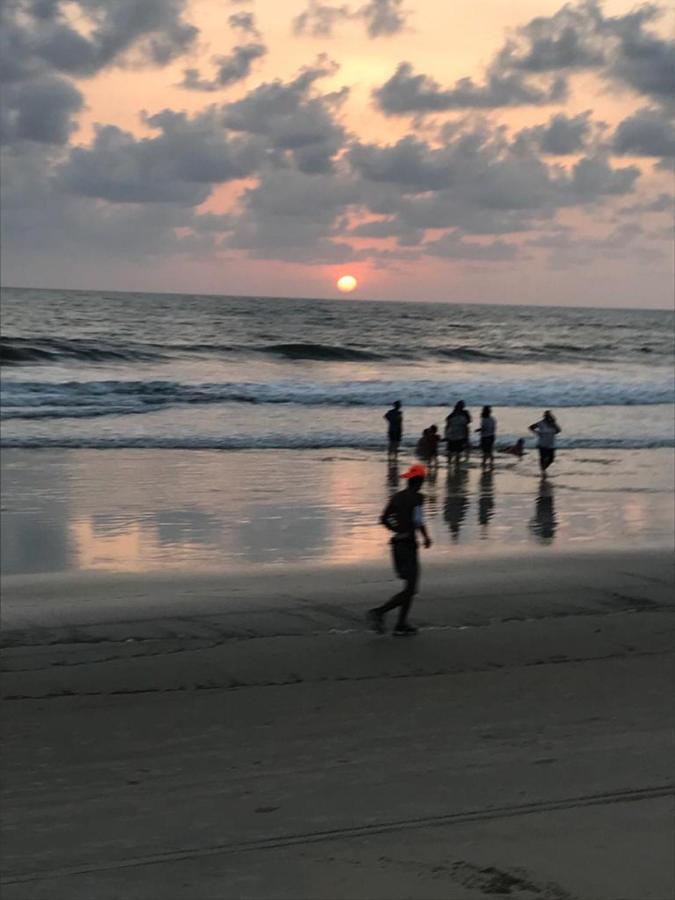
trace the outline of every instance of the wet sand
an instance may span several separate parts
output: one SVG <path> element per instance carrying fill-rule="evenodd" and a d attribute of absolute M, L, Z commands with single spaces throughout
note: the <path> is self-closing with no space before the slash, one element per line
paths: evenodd
<path fill-rule="evenodd" d="M 288 564 L 314 567 L 339 563 L 348 567 L 379 563 L 386 555 L 386 536 L 377 518 L 412 457 L 403 454 L 398 469 L 389 469 L 382 453 L 351 451 L 256 451 L 236 452 L 161 450 L 4 450 L 1 456 L 3 494 L 1 575 L 70 573 L 228 575 L 270 568 L 282 573 Z M 450 474 L 444 465 L 426 486 L 428 524 L 435 542 L 433 556 L 450 564 L 464 556 L 546 555 L 603 549 L 673 549 L 675 494 L 672 449 L 631 450 L 561 450 L 546 483 L 539 476 L 536 452 L 519 461 L 500 455 L 494 472 L 482 473 L 478 459 Z"/>
<path fill-rule="evenodd" d="M 672 561 L 666 552 L 590 552 L 428 563 L 413 618 L 423 627 L 417 638 L 400 640 L 372 635 L 362 626 L 364 610 L 395 588 L 384 565 L 296 567 L 228 578 L 187 573 L 158 576 L 75 574 L 11 577 L 4 581 L 3 897 L 8 898 L 128 898 L 142 900 L 209 898 L 489 898 L 663 898 L 673 894 L 672 739 L 673 632 Z"/>

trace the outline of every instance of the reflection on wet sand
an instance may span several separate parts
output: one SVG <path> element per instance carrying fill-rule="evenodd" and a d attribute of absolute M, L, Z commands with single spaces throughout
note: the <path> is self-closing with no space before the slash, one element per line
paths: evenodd
<path fill-rule="evenodd" d="M 482 470 L 479 483 L 478 504 L 478 522 L 482 527 L 481 536 L 482 540 L 488 537 L 488 525 L 494 514 L 495 505 L 494 490 L 494 468 L 490 467 Z"/>
<path fill-rule="evenodd" d="M 462 524 L 466 516 L 470 501 L 468 495 L 469 469 L 463 465 L 457 465 L 448 469 L 446 495 L 444 507 L 444 517 L 448 525 L 453 541 L 458 541 Z"/>
<path fill-rule="evenodd" d="M 536 499 L 534 515 L 530 522 L 530 529 L 540 543 L 549 544 L 554 540 L 557 524 L 554 502 L 554 491 L 552 483 L 545 477 L 541 477 L 539 484 L 539 488 Z"/>
<path fill-rule="evenodd" d="M 36 574 L 80 569 L 116 572 L 192 571 L 219 573 L 238 566 L 314 562 L 360 563 L 386 560 L 387 536 L 377 521 L 389 495 L 403 486 L 399 475 L 409 460 L 389 466 L 375 455 L 305 456 L 299 466 L 296 453 L 186 453 L 94 451 L 46 454 L 7 450 L 0 459 L 3 479 L 2 575 Z M 597 546 L 669 546 L 673 531 L 673 490 L 666 478 L 668 462 L 665 453 L 642 454 L 639 458 L 604 451 L 600 468 L 586 450 L 580 457 L 562 457 L 554 478 L 540 482 L 534 458 L 516 466 L 500 461 L 493 472 L 468 463 L 431 473 L 423 489 L 427 497 L 427 520 L 435 542 L 435 557 L 460 541 L 464 551 L 496 549 L 500 552 L 584 544 Z M 472 494 L 477 514 L 469 516 Z M 650 482 L 645 471 L 645 461 L 651 464 Z"/>

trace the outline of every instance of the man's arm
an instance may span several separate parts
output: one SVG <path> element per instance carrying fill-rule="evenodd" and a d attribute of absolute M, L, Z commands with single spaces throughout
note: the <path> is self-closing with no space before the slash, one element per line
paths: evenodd
<path fill-rule="evenodd" d="M 423 538 L 425 548 L 427 549 L 432 546 L 432 542 L 427 531 L 421 502 L 415 509 L 413 518 L 415 527 L 421 534 Z"/>
<path fill-rule="evenodd" d="M 384 510 L 380 518 L 380 523 L 388 530 L 395 533 L 396 532 L 396 528 L 393 522 L 394 512 L 392 501 L 390 500 Z"/>
<path fill-rule="evenodd" d="M 538 423 L 535 423 L 529 426 L 529 430 L 535 433 L 537 433 L 538 427 Z"/>

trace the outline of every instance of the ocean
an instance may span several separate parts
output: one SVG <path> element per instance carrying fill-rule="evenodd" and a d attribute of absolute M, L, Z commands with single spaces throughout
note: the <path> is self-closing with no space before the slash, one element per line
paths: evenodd
<path fill-rule="evenodd" d="M 559 447 L 632 449 L 674 446 L 673 315 L 670 311 L 373 302 L 364 300 L 323 300 L 14 289 L 2 289 L 1 388 L 2 446 L 33 448 L 321 449 L 326 448 L 381 449 L 384 438 L 383 412 L 397 398 L 404 404 L 404 445 L 413 446 L 422 428 L 434 422 L 441 426 L 449 405 L 462 398 L 476 414 L 483 403 L 495 406 L 500 438 L 506 442 L 528 434 L 527 427 L 545 408 L 555 409 L 562 428 Z"/>

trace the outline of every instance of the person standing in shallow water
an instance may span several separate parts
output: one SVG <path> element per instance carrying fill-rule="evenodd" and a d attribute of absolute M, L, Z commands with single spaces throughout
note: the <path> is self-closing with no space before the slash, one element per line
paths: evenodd
<path fill-rule="evenodd" d="M 393 404 L 392 408 L 384 415 L 384 419 L 388 422 L 388 456 L 391 458 L 397 456 L 402 436 L 403 416 L 401 409 L 401 401 L 396 400 Z"/>
<path fill-rule="evenodd" d="M 489 464 L 492 468 L 494 465 L 494 446 L 496 434 L 496 421 L 492 413 L 492 408 L 489 406 L 483 406 L 481 414 L 480 427 L 475 431 L 480 432 L 480 444 L 482 456 L 482 467 L 484 468 Z"/>
<path fill-rule="evenodd" d="M 538 439 L 537 444 L 539 452 L 541 473 L 545 476 L 546 471 L 555 459 L 556 436 L 560 433 L 561 429 L 550 410 L 546 410 L 541 420 L 531 425 L 528 429 L 536 434 Z"/>
<path fill-rule="evenodd" d="M 419 581 L 418 545 L 416 535 L 419 530 L 424 542 L 424 547 L 428 549 L 432 543 L 426 529 L 423 512 L 424 496 L 420 491 L 427 473 L 425 466 L 416 463 L 401 476 L 408 481 L 407 487 L 392 496 L 382 514 L 380 521 L 393 535 L 391 543 L 393 566 L 398 577 L 404 581 L 404 587 L 386 603 L 369 611 L 368 618 L 375 631 L 384 634 L 386 613 L 395 608 L 399 609 L 398 620 L 393 632 L 394 636 L 410 636 L 417 633 L 417 629 L 406 621 Z"/>

